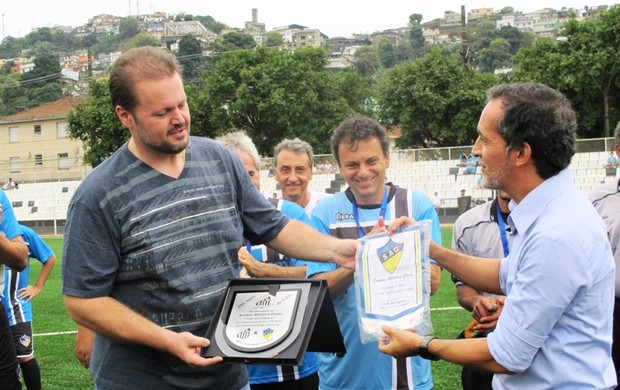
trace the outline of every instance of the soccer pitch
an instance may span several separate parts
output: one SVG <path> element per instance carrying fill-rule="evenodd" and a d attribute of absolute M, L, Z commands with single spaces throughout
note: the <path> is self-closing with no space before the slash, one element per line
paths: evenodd
<path fill-rule="evenodd" d="M 94 385 L 88 371 L 80 365 L 73 352 L 76 326 L 70 319 L 63 304 L 61 290 L 62 238 L 55 238 L 44 237 L 45 241 L 51 246 L 57 257 L 57 263 L 42 292 L 33 300 L 33 317 L 35 357 L 40 364 L 43 388 L 49 390 L 64 390 L 69 389 L 82 390 L 93 389 Z M 455 338 L 471 320 L 471 314 L 459 308 L 456 301 L 454 287 L 448 272 L 444 271 L 439 291 L 431 298 L 431 317 L 435 335 L 444 338 Z M 432 363 L 432 371 L 436 390 L 451 390 L 460 388 L 460 367 L 450 363 L 439 361 Z M 451 241 L 452 227 L 442 227 L 443 244 L 448 247 Z M 31 282 L 33 283 L 40 271 L 40 263 L 35 260 L 31 262 Z"/>

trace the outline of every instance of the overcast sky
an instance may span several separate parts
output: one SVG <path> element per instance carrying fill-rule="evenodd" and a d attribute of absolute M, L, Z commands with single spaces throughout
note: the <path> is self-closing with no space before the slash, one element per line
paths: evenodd
<path fill-rule="evenodd" d="M 529 12 L 545 7 L 560 9 L 564 6 L 582 9 L 586 6 L 595 6 L 603 4 L 617 4 L 617 1 L 566 0 L 562 1 L 554 0 L 487 1 L 405 0 L 319 0 L 307 1 L 285 0 L 126 0 L 81 0 L 20 0 L 16 1 L 1 1 L 0 6 L 1 21 L 1 35 L 19 37 L 28 34 L 32 28 L 60 25 L 77 26 L 85 24 L 93 15 L 106 14 L 122 16 L 151 13 L 158 10 L 172 15 L 182 12 L 195 15 L 210 15 L 217 20 L 232 27 L 243 27 L 245 21 L 251 20 L 252 8 L 258 8 L 258 21 L 265 23 L 268 31 L 276 27 L 291 24 L 297 24 L 312 28 L 317 28 L 329 37 L 342 36 L 348 37 L 355 33 L 370 33 L 387 29 L 406 26 L 410 14 L 417 13 L 424 15 L 423 22 L 442 17 L 445 10 L 460 11 L 461 4 L 465 5 L 466 11 L 473 8 L 491 7 L 497 10 L 507 6 L 512 6 L 518 11 Z"/>

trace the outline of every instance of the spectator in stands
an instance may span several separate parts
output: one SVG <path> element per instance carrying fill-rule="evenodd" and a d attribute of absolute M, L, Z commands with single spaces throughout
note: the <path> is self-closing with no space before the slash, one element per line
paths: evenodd
<path fill-rule="evenodd" d="M 430 198 L 430 199 L 433 204 L 438 215 L 439 215 L 440 210 L 442 205 L 443 205 L 443 199 L 441 195 L 440 195 L 438 191 L 434 191 L 433 195 Z"/>
<path fill-rule="evenodd" d="M 473 155 L 474 154 L 470 154 L 467 161 L 466 160 L 466 165 L 464 170 L 463 173 L 465 175 L 476 174 L 478 163 L 478 157 Z"/>
<path fill-rule="evenodd" d="M 42 290 L 55 264 L 56 259 L 53 251 L 34 230 L 24 225 L 20 225 L 22 236 L 29 249 L 29 257 L 37 260 L 42 263 L 40 272 L 34 285 L 29 285 L 30 263 L 20 272 L 14 270 L 9 267 L 5 268 L 5 280 L 6 280 L 2 302 L 8 315 L 18 360 L 27 390 L 41 390 L 41 375 L 39 366 L 34 355 L 32 317 L 32 301 Z"/>
<path fill-rule="evenodd" d="M 9 178 L 7 182 L 3 185 L 2 189 L 5 190 L 12 190 L 16 188 L 17 186 L 17 185 L 13 180 L 12 178 Z"/>
<path fill-rule="evenodd" d="M 20 271 L 26 267 L 28 256 L 28 247 L 24 243 L 19 226 L 15 217 L 11 203 L 5 193 L 0 190 L 0 293 L 4 291 L 5 277 L 4 268 L 8 266 L 15 270 Z M 0 308 L 0 389 L 7 390 L 21 390 L 22 388 L 18 373 L 18 362 L 13 339 L 5 308 Z"/>
<path fill-rule="evenodd" d="M 283 199 L 294 202 L 301 206 L 306 212 L 310 216 L 317 203 L 329 196 L 329 194 L 318 192 L 309 191 L 308 187 L 313 175 L 313 168 L 314 155 L 312 147 L 310 144 L 297 138 L 293 139 L 284 139 L 274 148 L 274 163 L 276 168 L 275 179 L 279 183 Z"/>
<path fill-rule="evenodd" d="M 438 339 L 431 336 L 423 337 L 411 331 L 382 327 L 387 336 L 380 344 L 380 350 L 393 356 L 421 355 L 430 358 L 439 358 L 459 364 L 480 367 L 494 372 L 493 388 L 500 389 L 613 389 L 617 382 L 611 357 L 612 317 L 615 272 L 612 253 L 602 221 L 572 181 L 569 165 L 575 150 L 576 118 L 569 102 L 562 94 L 542 84 L 518 83 L 497 85 L 489 91 L 487 102 L 478 123 L 478 136 L 472 152 L 480 157 L 485 187 L 506 192 L 511 198 L 511 213 L 506 225 L 513 237 L 509 255 L 501 259 L 488 259 L 470 256 L 430 243 L 430 255 L 457 277 L 478 290 L 506 295 L 505 304 L 494 331 L 485 338 L 460 340 Z M 390 224 L 388 231 L 394 231 L 414 221 L 401 219 Z"/>
<path fill-rule="evenodd" d="M 469 158 L 467 153 L 463 151 L 459 159 L 459 166 L 465 167 Z"/>
<path fill-rule="evenodd" d="M 607 183 L 604 182 L 590 193 L 589 198 L 606 225 L 609 238 L 613 252 L 616 269 L 615 290 L 615 295 L 613 315 L 613 332 L 612 357 L 616 372 L 616 378 L 620 384 L 620 246 L 620 180 L 616 179 Z M 618 122 L 615 131 L 615 153 L 620 157 L 620 122 Z"/>
<path fill-rule="evenodd" d="M 603 164 L 603 167 L 606 168 L 618 168 L 618 158 L 615 151 L 610 151 L 607 159 L 605 164 Z"/>
<path fill-rule="evenodd" d="M 428 196 L 422 192 L 398 187 L 386 181 L 386 173 L 390 163 L 389 138 L 386 130 L 374 120 L 360 115 L 356 115 L 344 120 L 333 132 L 331 144 L 336 163 L 349 188 L 320 202 L 312 213 L 312 224 L 321 231 L 342 238 L 357 239 L 369 233 L 380 217 L 388 224 L 397 217 L 407 215 L 419 220 L 428 219 L 432 220 L 431 231 L 432 239 L 441 244 L 441 234 L 438 217 L 434 207 Z M 324 266 L 308 262 L 308 277 L 327 280 L 345 342 L 347 352 L 342 358 L 326 353 L 319 353 L 321 362 L 320 375 L 321 387 L 327 389 L 408 389 L 427 390 L 433 388 L 430 363 L 418 357 L 399 360 L 377 353 L 377 342 L 361 344 L 356 307 L 356 297 L 352 271 L 339 267 Z M 431 291 L 438 289 L 440 278 L 440 268 L 435 264 L 431 264 Z"/>
<path fill-rule="evenodd" d="M 318 376 L 319 362 L 315 352 L 307 352 L 304 358 L 303 364 L 299 366 L 287 365 L 279 365 L 251 364 L 247 366 L 251 390 L 267 390 L 275 388 L 282 390 L 294 390 L 303 389 L 307 390 L 318 389 L 319 380 Z M 304 278 L 306 274 L 306 265 L 299 265 L 297 260 L 266 249 L 264 245 L 254 245 L 248 244 L 239 249 L 239 262 L 242 268 L 241 277 L 300 278 Z M 239 157 L 243 164 L 251 175 L 255 172 L 259 172 L 258 167 L 260 160 L 257 150 L 251 139 L 246 134 L 237 131 L 229 133 L 216 139 Z M 275 198 L 268 199 L 275 207 L 289 217 L 310 224 L 309 218 L 303 209 L 295 203 Z M 258 180 L 253 182 L 260 191 L 260 176 L 256 176 Z"/>
<path fill-rule="evenodd" d="M 466 190 L 461 188 L 460 195 L 457 199 L 457 205 L 458 215 L 460 215 L 471 208 L 471 195 L 466 195 Z"/>
<path fill-rule="evenodd" d="M 217 389 L 248 389 L 246 366 L 238 364 L 220 364 L 222 357 L 203 358 L 199 351 L 210 344 L 205 335 L 228 280 L 236 276 L 238 249 L 244 237 L 256 244 L 266 244 L 271 248 L 292 257 L 337 262 L 352 268 L 358 244 L 353 240 L 336 240 L 282 214 L 257 190 L 240 160 L 222 145 L 207 138 L 190 136 L 190 114 L 177 59 L 165 50 L 152 47 L 139 47 L 124 52 L 114 64 L 109 81 L 112 105 L 119 119 L 130 132 L 129 140 L 84 179 L 71 198 L 64 238 L 62 272 L 64 301 L 72 320 L 96 332 L 90 368 L 96 388 L 157 389 L 186 388 Z"/>
<path fill-rule="evenodd" d="M 507 193 L 500 191 L 494 201 L 485 203 L 469 210 L 457 218 L 453 226 L 452 249 L 469 255 L 490 258 L 502 258 L 508 255 L 512 236 L 506 232 L 506 225 L 510 211 L 508 205 L 510 198 Z M 471 312 L 474 318 L 465 331 L 461 334 L 461 338 L 473 338 L 486 337 L 489 332 L 493 330 L 503 307 L 505 296 L 481 292 L 452 275 L 452 279 L 455 284 L 457 300 L 462 307 Z M 463 390 L 491 390 L 493 373 L 476 367 L 464 366 L 461 375 Z"/>

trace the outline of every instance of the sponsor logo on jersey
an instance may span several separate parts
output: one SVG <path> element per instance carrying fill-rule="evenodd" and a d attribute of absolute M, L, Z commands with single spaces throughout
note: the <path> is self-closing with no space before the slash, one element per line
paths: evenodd
<path fill-rule="evenodd" d="M 351 213 L 336 213 L 336 220 L 338 221 L 349 220 L 353 220 L 354 218 L 353 214 Z"/>

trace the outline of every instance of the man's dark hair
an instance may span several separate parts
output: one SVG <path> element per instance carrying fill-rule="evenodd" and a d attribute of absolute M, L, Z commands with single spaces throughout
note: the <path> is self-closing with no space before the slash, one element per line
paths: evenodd
<path fill-rule="evenodd" d="M 340 161 L 338 149 L 339 145 L 344 142 L 350 148 L 355 148 L 360 141 L 370 138 L 377 138 L 380 142 L 383 153 L 387 155 L 389 151 L 389 137 L 386 129 L 375 120 L 358 114 L 356 114 L 342 121 L 338 127 L 334 131 L 331 138 L 331 148 L 336 161 L 340 166 Z"/>
<path fill-rule="evenodd" d="M 113 107 L 120 106 L 131 113 L 139 103 L 138 99 L 135 93 L 135 82 L 142 80 L 159 80 L 166 77 L 171 77 L 176 73 L 181 77 L 181 68 L 175 56 L 161 48 L 146 46 L 131 49 L 121 55 L 115 63 L 109 81 L 109 88 Z"/>
<path fill-rule="evenodd" d="M 569 102 L 563 94 L 543 84 L 531 83 L 516 83 L 512 84 L 501 84 L 490 89 L 487 95 L 487 102 L 497 99 L 501 100 L 504 114 L 497 124 L 498 131 L 507 144 L 507 151 L 514 149 L 521 149 L 526 142 L 531 148 L 533 161 L 540 177 L 546 179 L 553 176 L 568 167 L 575 152 L 576 124 L 576 116 Z"/>

